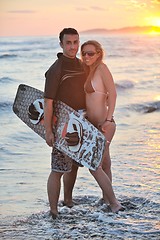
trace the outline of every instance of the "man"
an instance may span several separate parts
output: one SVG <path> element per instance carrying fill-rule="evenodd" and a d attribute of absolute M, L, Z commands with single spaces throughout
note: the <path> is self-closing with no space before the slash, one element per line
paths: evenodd
<path fill-rule="evenodd" d="M 45 84 L 44 99 L 44 119 L 46 134 L 46 141 L 48 145 L 52 147 L 54 145 L 53 124 L 52 117 L 53 119 L 53 104 L 55 99 L 60 100 L 68 105 L 77 111 L 85 108 L 85 102 L 84 83 L 86 79 L 86 75 L 83 68 L 80 60 L 76 56 L 79 46 L 79 34 L 75 29 L 71 28 L 64 28 L 60 33 L 59 37 L 60 41 L 60 45 L 63 50 L 63 54 L 58 53 L 58 58 L 45 74 L 46 80 Z M 58 151 L 53 147 L 52 156 L 52 170 L 49 176 L 47 185 L 48 195 L 50 206 L 50 211 L 53 219 L 57 217 L 58 213 L 58 208 L 57 208 L 59 197 L 61 184 L 61 178 L 64 173 L 64 204 L 69 207 L 72 207 L 72 192 L 76 178 L 77 174 L 78 166 L 73 164 L 73 160 Z"/>

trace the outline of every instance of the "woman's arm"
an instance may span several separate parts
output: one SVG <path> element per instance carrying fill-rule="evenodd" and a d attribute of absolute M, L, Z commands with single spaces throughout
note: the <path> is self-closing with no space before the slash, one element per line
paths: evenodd
<path fill-rule="evenodd" d="M 108 105 L 108 109 L 107 120 L 111 120 L 115 110 L 116 101 L 117 95 L 115 86 L 112 75 L 111 74 L 108 68 L 105 64 L 101 64 L 100 69 L 100 73 L 103 80 L 104 85 L 108 94 L 108 100 L 107 98 Z"/>

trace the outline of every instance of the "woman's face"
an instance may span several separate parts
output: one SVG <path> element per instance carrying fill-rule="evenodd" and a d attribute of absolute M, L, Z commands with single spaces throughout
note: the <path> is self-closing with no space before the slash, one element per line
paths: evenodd
<path fill-rule="evenodd" d="M 88 66 L 90 66 L 96 62 L 100 54 L 101 53 L 97 53 L 96 50 L 95 46 L 90 44 L 87 45 L 86 44 L 83 48 L 81 53 L 83 62 Z"/>

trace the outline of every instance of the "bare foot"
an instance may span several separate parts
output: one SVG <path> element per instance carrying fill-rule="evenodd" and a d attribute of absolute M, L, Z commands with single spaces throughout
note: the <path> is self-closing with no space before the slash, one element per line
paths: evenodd
<path fill-rule="evenodd" d="M 74 204 L 72 200 L 70 201 L 65 201 L 67 202 L 62 201 L 63 206 L 68 206 L 66 207 L 71 208 L 75 205 Z"/>
<path fill-rule="evenodd" d="M 101 205 L 100 206 L 104 204 L 105 202 L 104 198 L 100 198 L 97 203 L 97 206 Z"/>
<path fill-rule="evenodd" d="M 58 211 L 56 210 L 50 210 L 50 217 L 51 215 L 52 219 L 56 219 L 58 216 Z"/>
<path fill-rule="evenodd" d="M 116 204 L 111 204 L 110 207 L 112 212 L 114 213 L 118 213 L 119 211 L 123 211 L 126 209 L 119 203 L 114 203 Z"/>

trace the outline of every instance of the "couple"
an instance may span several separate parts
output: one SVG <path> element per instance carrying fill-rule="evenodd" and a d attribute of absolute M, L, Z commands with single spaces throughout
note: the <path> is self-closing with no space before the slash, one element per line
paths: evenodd
<path fill-rule="evenodd" d="M 79 46 L 79 34 L 74 28 L 64 28 L 59 35 L 60 45 L 63 50 L 63 53 L 58 53 L 58 58 L 45 74 L 46 79 L 45 83 L 44 98 L 44 120 L 46 135 L 46 143 L 52 147 L 54 143 L 54 136 L 52 131 L 53 127 L 52 116 L 53 118 L 53 101 L 56 99 L 60 100 L 78 111 L 86 108 L 88 120 L 98 128 L 106 136 L 106 147 L 101 165 L 99 167 L 96 171 L 90 171 L 102 190 L 104 203 L 109 204 L 111 211 L 116 212 L 124 209 L 116 198 L 112 188 L 111 163 L 109 152 L 109 146 L 115 131 L 115 124 L 113 116 L 116 100 L 116 92 L 114 83 L 111 74 L 106 65 L 102 62 L 103 56 L 103 51 L 101 45 L 96 41 L 88 41 L 82 44 L 81 49 L 81 55 L 82 61 L 76 57 Z M 73 206 L 72 197 L 72 192 L 76 179 L 78 166 L 74 161 L 57 150 L 53 146 L 52 151 L 52 170 L 49 176 L 47 187 L 50 206 L 50 212 L 53 219 L 55 219 L 58 215 L 58 203 L 61 185 L 61 178 L 63 174 L 64 192 L 64 205 L 71 207 Z"/>

